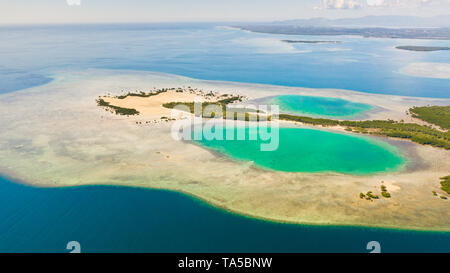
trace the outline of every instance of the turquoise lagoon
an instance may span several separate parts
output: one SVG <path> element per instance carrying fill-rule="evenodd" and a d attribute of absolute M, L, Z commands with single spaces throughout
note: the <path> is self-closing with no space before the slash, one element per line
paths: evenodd
<path fill-rule="evenodd" d="M 308 96 L 292 95 L 283 95 L 281 96 L 277 96 L 270 100 L 271 104 L 279 105 L 280 109 L 280 112 L 292 114 L 303 115 L 317 117 L 348 119 L 360 117 L 366 112 L 374 108 L 373 106 L 361 103 L 357 103 L 342 99 L 337 98 Z"/>
<path fill-rule="evenodd" d="M 237 160 L 248 161 L 253 161 L 256 166 L 266 169 L 289 172 L 335 172 L 349 174 L 362 175 L 396 170 L 404 166 L 405 162 L 397 148 L 385 142 L 376 140 L 368 137 L 337 133 L 320 130 L 299 128 L 279 128 L 279 147 L 273 151 L 261 151 L 261 144 L 271 142 L 262 140 L 258 136 L 257 140 L 249 140 L 249 133 L 257 134 L 259 129 L 255 127 L 235 127 L 223 129 L 215 128 L 222 131 L 223 140 L 208 140 L 204 139 L 197 141 L 201 145 Z M 237 130 L 245 130 L 246 140 L 237 140 Z M 235 135 L 234 140 L 226 140 L 226 135 Z"/>

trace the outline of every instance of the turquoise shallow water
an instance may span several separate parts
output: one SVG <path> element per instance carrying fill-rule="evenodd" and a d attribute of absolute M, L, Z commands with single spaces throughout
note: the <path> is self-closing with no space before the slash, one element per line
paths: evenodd
<path fill-rule="evenodd" d="M 246 140 L 208 140 L 204 139 L 198 141 L 202 145 L 238 160 L 253 161 L 256 166 L 273 170 L 289 172 L 322 172 L 326 171 L 362 175 L 395 170 L 401 166 L 404 162 L 397 149 L 390 144 L 380 141 L 376 141 L 370 138 L 310 129 L 294 128 L 279 128 L 279 148 L 273 151 L 261 151 L 261 144 L 271 142 L 260 140 L 249 140 L 249 132 L 257 132 L 258 128 L 235 128 L 223 129 L 222 134 L 225 138 L 227 131 L 237 135 L 237 130 L 245 130 Z"/>
<path fill-rule="evenodd" d="M 332 227 L 280 224 L 257 220 L 228 213 L 182 194 L 167 191 L 122 187 L 94 186 L 63 188 L 37 188 L 17 184 L 0 177 L 0 248 L 0 252 L 67 252 L 66 243 L 74 240 L 80 243 L 82 252 L 368 252 L 365 247 L 369 241 L 380 241 L 382 252 L 450 252 L 450 233 L 405 231 L 354 227 Z"/>
<path fill-rule="evenodd" d="M 304 96 L 294 95 L 284 95 L 282 96 L 278 96 L 272 99 L 270 103 L 279 105 L 281 112 L 293 114 L 305 115 L 317 117 L 342 118 L 355 118 L 374 108 L 367 104 L 357 103 L 342 99 L 325 97 Z"/>

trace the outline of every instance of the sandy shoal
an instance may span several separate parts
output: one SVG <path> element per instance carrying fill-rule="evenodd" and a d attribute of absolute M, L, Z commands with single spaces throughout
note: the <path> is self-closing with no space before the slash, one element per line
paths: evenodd
<path fill-rule="evenodd" d="M 450 63 L 434 63 L 419 62 L 415 63 L 412 63 L 401 69 L 400 72 L 407 75 L 412 76 L 418 77 L 435 78 L 446 79 L 450 79 Z"/>

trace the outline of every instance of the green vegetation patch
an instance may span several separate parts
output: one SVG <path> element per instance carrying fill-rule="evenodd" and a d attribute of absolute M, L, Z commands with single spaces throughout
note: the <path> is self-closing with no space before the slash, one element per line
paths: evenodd
<path fill-rule="evenodd" d="M 127 94 L 118 96 L 115 98 L 120 99 L 124 99 L 130 96 L 139 97 L 148 97 L 155 96 L 159 94 L 164 93 L 173 89 L 169 89 L 163 88 L 151 92 L 147 92 L 147 93 L 142 91 L 140 92 L 134 92 L 136 93 L 128 92 Z M 175 90 L 174 88 L 173 90 Z"/>
<path fill-rule="evenodd" d="M 135 109 L 128 108 L 124 108 L 112 105 L 108 102 L 107 102 L 100 98 L 100 99 L 97 100 L 97 105 L 103 107 L 107 107 L 105 108 L 109 109 L 119 115 L 128 115 L 126 116 L 133 115 L 139 115 L 140 113 Z"/>
<path fill-rule="evenodd" d="M 326 126 L 342 126 L 347 128 L 351 128 L 353 132 L 400 138 L 407 139 L 420 144 L 429 145 L 446 149 L 450 149 L 450 132 L 443 132 L 430 127 L 413 123 L 408 123 L 398 122 L 391 120 L 350 121 L 342 121 L 330 119 L 308 117 L 284 114 L 280 114 L 278 119 L 299 122 L 307 124 Z M 450 115 L 447 118 L 450 123 Z"/>
<path fill-rule="evenodd" d="M 225 105 L 230 104 L 236 102 L 241 102 L 243 98 L 242 96 L 231 96 L 233 97 L 226 98 L 218 101 L 219 104 L 223 104 Z"/>
<path fill-rule="evenodd" d="M 387 190 L 386 186 L 385 185 L 381 185 L 381 195 L 386 198 L 390 198 L 391 196 L 391 195 Z"/>
<path fill-rule="evenodd" d="M 447 193 L 448 194 L 450 194 L 450 174 L 449 176 L 443 177 L 441 179 L 441 189 Z"/>
<path fill-rule="evenodd" d="M 418 118 L 429 123 L 437 125 L 446 130 L 450 129 L 450 106 L 429 106 L 425 107 L 414 107 L 410 109 L 413 117 Z"/>
<path fill-rule="evenodd" d="M 359 195 L 361 199 L 365 199 L 371 201 L 373 201 L 373 199 L 380 199 L 378 195 L 374 194 L 372 191 L 368 191 L 366 194 L 362 193 Z M 388 191 L 386 186 L 385 185 L 381 185 L 380 187 L 381 191 L 381 196 L 383 196 L 385 198 L 391 198 L 391 194 Z M 382 180 L 381 183 L 384 183 Z"/>
<path fill-rule="evenodd" d="M 381 195 L 386 198 L 390 198 L 391 196 L 389 192 L 385 191 L 381 192 Z"/>
<path fill-rule="evenodd" d="M 365 194 L 368 195 L 366 196 L 372 199 L 379 199 L 379 196 L 377 195 L 375 195 L 371 192 L 373 191 L 369 191 Z"/>

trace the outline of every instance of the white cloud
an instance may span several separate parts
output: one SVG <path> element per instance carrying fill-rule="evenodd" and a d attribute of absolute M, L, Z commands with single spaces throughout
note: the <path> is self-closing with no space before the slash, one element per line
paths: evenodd
<path fill-rule="evenodd" d="M 67 4 L 70 6 L 80 6 L 81 4 L 81 0 L 66 0 Z"/>
<path fill-rule="evenodd" d="M 445 5 L 445 2 L 449 3 L 450 1 L 446 0 L 366 0 L 367 4 L 367 6 L 372 7 L 378 7 L 382 6 L 387 7 L 401 7 L 405 8 L 410 7 L 419 7 L 435 2 L 441 2 L 440 5 Z"/>
<path fill-rule="evenodd" d="M 415 8 L 419 8 L 427 6 L 444 7 L 450 7 L 450 0 L 319 0 L 323 4 L 319 7 L 314 7 L 314 9 L 349 9 L 372 8 L 379 8 L 377 7 L 385 8 L 400 9 Z"/>
<path fill-rule="evenodd" d="M 360 2 L 356 0 L 322 0 L 322 4 L 325 9 L 357 9 L 361 7 L 362 6 Z"/>

